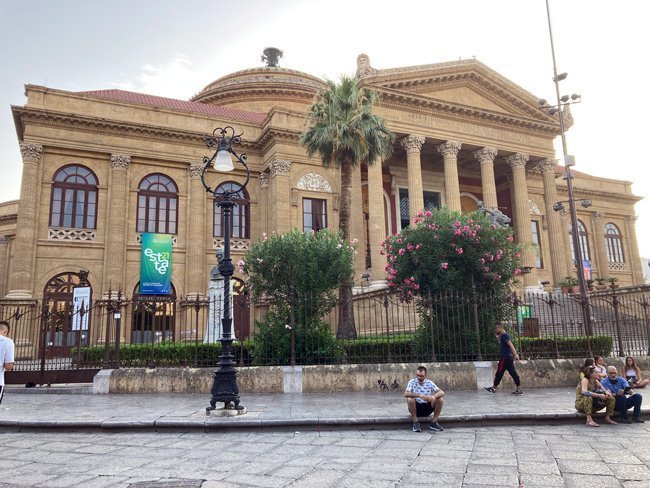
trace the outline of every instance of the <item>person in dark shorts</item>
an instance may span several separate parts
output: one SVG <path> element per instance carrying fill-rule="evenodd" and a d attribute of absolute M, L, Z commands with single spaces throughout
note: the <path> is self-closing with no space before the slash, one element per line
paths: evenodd
<path fill-rule="evenodd" d="M 416 374 L 416 378 L 411 379 L 407 385 L 404 395 L 407 399 L 408 410 L 412 418 L 414 432 L 421 432 L 421 428 L 418 419 L 420 417 L 428 417 L 433 414 L 429 430 L 441 432 L 445 429 L 437 422 L 443 406 L 445 393 L 430 380 L 426 378 L 427 370 L 425 366 L 418 366 Z"/>
<path fill-rule="evenodd" d="M 508 333 L 506 332 L 503 324 L 499 322 L 495 326 L 495 332 L 500 344 L 500 352 L 501 358 L 499 362 L 492 386 L 485 386 L 485 390 L 491 393 L 495 393 L 496 389 L 500 383 L 506 370 L 507 370 L 516 385 L 516 389 L 512 393 L 516 395 L 524 394 L 520 387 L 520 378 L 514 366 L 514 361 L 519 360 L 519 356 L 516 351 Z"/>

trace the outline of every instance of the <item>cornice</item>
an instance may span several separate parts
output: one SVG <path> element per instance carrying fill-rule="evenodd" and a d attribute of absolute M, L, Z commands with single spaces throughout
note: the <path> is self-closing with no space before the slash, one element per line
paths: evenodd
<path fill-rule="evenodd" d="M 299 144 L 301 133 L 298 131 L 276 127 L 267 127 L 262 132 L 258 138 L 254 143 L 254 147 L 262 152 L 265 152 L 271 143 L 284 142 Z"/>
<path fill-rule="evenodd" d="M 186 143 L 192 145 L 203 145 L 207 134 L 190 131 L 186 131 L 129 122 L 119 121 L 73 114 L 64 114 L 40 109 L 12 106 L 14 117 L 17 122 L 17 129 L 20 125 L 19 137 L 21 141 L 25 123 L 42 126 L 62 127 L 91 133 L 110 134 L 119 135 L 123 137 L 135 137 L 143 139 L 159 141 L 174 141 Z M 250 150 L 254 148 L 254 143 L 249 140 L 242 140 L 240 147 Z"/>
<path fill-rule="evenodd" d="M 318 93 L 299 87 L 291 89 L 286 87 L 280 88 L 270 86 L 266 87 L 233 86 L 232 88 L 213 94 L 202 96 L 199 101 L 206 104 L 214 104 L 215 102 L 226 101 L 232 102 L 237 101 L 251 101 L 257 98 L 266 99 L 273 97 L 279 100 L 288 100 L 293 101 L 300 100 L 304 100 L 308 103 L 312 101 Z"/>
<path fill-rule="evenodd" d="M 588 190 L 577 188 L 574 185 L 574 198 L 577 200 L 587 197 L 592 197 L 593 199 L 604 200 L 611 200 L 631 204 L 641 201 L 644 198 L 634 195 L 626 195 L 617 193 L 613 193 L 604 191 Z M 557 190 L 559 194 L 568 195 L 568 188 L 564 185 L 560 186 L 556 185 Z"/>
<path fill-rule="evenodd" d="M 17 214 L 9 214 L 11 215 L 6 215 L 0 216 L 0 224 L 4 224 L 15 223 L 17 222 Z"/>

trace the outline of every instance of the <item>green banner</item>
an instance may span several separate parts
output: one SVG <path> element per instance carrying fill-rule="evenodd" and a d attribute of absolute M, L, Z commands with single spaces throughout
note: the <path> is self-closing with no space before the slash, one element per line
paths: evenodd
<path fill-rule="evenodd" d="M 172 245 L 172 235 L 166 234 L 142 233 L 142 249 L 141 262 L 140 285 L 139 293 L 143 294 L 162 295 L 170 293 L 171 285 L 171 267 Z"/>

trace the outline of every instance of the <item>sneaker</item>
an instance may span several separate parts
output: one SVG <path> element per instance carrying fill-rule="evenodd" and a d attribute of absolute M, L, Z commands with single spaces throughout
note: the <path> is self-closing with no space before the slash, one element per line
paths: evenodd
<path fill-rule="evenodd" d="M 420 422 L 414 422 L 412 428 L 413 432 L 421 432 Z"/>
<path fill-rule="evenodd" d="M 514 395 L 522 395 L 523 393 L 524 392 L 520 389 L 518 388 L 511 393 Z"/>
<path fill-rule="evenodd" d="M 639 417 L 634 417 L 633 420 L 634 422 L 639 423 L 644 423 L 645 421 Z"/>
<path fill-rule="evenodd" d="M 492 386 L 487 386 L 483 388 L 490 393 L 495 393 L 496 391 L 494 387 Z"/>
<path fill-rule="evenodd" d="M 436 421 L 432 421 L 430 425 L 429 430 L 440 432 L 444 430 L 442 426 Z"/>

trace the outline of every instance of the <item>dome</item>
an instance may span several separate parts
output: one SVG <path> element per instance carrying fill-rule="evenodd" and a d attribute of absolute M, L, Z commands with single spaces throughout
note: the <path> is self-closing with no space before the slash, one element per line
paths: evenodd
<path fill-rule="evenodd" d="M 223 106 L 230 106 L 245 110 L 259 111 L 267 111 L 276 106 L 301 108 L 312 103 L 316 94 L 327 86 L 324 81 L 314 76 L 299 71 L 273 66 L 267 66 L 239 71 L 220 78 L 208 85 L 190 100 L 195 102 Z"/>

